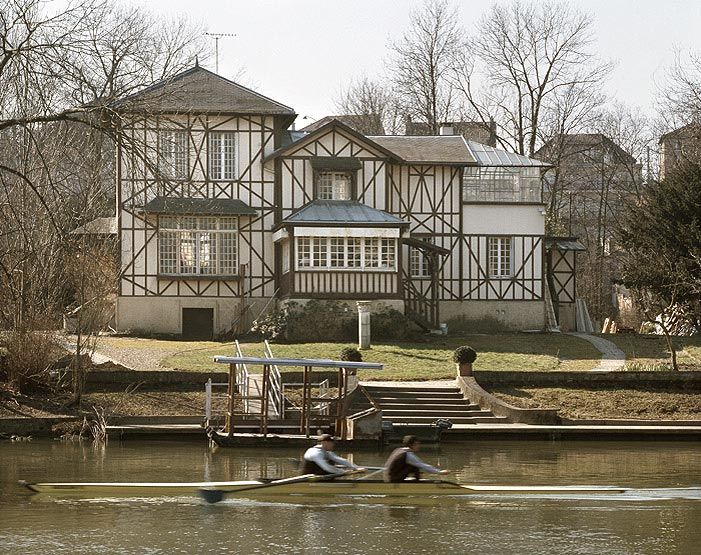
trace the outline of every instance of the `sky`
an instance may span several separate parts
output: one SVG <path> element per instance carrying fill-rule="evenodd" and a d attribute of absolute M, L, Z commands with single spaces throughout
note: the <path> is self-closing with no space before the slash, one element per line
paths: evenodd
<path fill-rule="evenodd" d="M 161 17 L 184 15 L 203 25 L 209 33 L 231 33 L 237 36 L 221 38 L 219 42 L 219 73 L 291 107 L 305 120 L 297 123 L 303 125 L 324 116 L 335 113 L 334 100 L 351 79 L 364 75 L 372 78 L 381 77 L 391 41 L 399 39 L 408 26 L 411 10 L 421 7 L 422 0 L 179 0 L 130 0 Z M 665 70 L 674 60 L 675 49 L 683 53 L 701 50 L 701 0 L 569 0 L 570 4 L 593 15 L 597 55 L 616 64 L 605 91 L 615 99 L 654 114 L 656 88 L 664 80 Z M 452 0 L 464 25 L 470 33 L 493 2 L 479 0 Z M 214 70 L 214 58 L 207 68 Z"/>

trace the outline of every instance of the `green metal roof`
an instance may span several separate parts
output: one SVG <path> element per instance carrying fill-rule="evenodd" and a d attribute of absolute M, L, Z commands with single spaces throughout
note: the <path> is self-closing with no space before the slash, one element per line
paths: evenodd
<path fill-rule="evenodd" d="M 296 212 L 284 219 L 282 223 L 295 225 L 306 224 L 341 224 L 359 226 L 389 226 L 393 227 L 409 225 L 408 223 L 390 214 L 363 204 L 357 201 L 345 201 L 315 200 L 301 208 Z"/>
<path fill-rule="evenodd" d="M 258 212 L 240 200 L 236 199 L 216 199 L 156 197 L 145 205 L 142 210 L 146 213 L 159 214 L 207 215 L 254 215 Z"/>

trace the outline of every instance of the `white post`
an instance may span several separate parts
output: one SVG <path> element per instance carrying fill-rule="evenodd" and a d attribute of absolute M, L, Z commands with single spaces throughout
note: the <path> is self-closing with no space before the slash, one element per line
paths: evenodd
<path fill-rule="evenodd" d="M 212 381 L 210 377 L 206 382 L 205 411 L 206 422 L 208 426 L 211 418 L 211 414 L 212 398 L 211 400 L 212 392 Z"/>
<path fill-rule="evenodd" d="M 370 307 L 370 301 L 357 301 L 359 329 L 359 349 L 363 350 L 371 348 L 371 330 Z"/>

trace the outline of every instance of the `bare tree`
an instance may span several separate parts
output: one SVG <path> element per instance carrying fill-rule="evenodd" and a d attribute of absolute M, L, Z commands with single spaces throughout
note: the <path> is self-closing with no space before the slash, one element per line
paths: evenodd
<path fill-rule="evenodd" d="M 666 131 L 690 123 L 701 123 L 701 54 L 693 52 L 685 54 L 677 50 L 673 64 L 667 69 L 663 83 L 658 86 L 658 110 L 663 116 L 665 123 Z"/>
<path fill-rule="evenodd" d="M 388 63 L 389 72 L 402 105 L 409 116 L 419 119 L 430 126 L 433 134 L 437 134 L 441 123 L 447 121 L 458 108 L 451 76 L 462 57 L 466 44 L 465 32 L 460 25 L 456 9 L 450 6 L 446 0 L 427 0 L 421 9 L 412 14 L 410 26 L 401 39 L 391 46 L 392 55 Z"/>
<path fill-rule="evenodd" d="M 351 82 L 341 93 L 334 103 L 339 113 L 357 116 L 357 130 L 367 135 L 397 134 L 401 132 L 403 115 L 396 95 L 390 86 L 364 76 Z"/>
<path fill-rule="evenodd" d="M 76 259 L 67 255 L 68 233 L 96 217 L 113 213 L 114 185 L 114 143 L 120 139 L 119 113 L 114 102 L 188 67 L 204 52 L 201 30 L 183 20 L 161 22 L 140 9 L 123 7 L 105 0 L 74 0 L 59 3 L 40 0 L 0 0 L 0 121 L 0 326 L 17 328 L 54 326 L 64 306 L 79 300 L 80 290 L 70 278 Z M 137 148 L 126 141 L 121 141 L 124 149 Z"/>
<path fill-rule="evenodd" d="M 544 136 L 575 127 L 589 116 L 591 108 L 601 102 L 600 87 L 612 66 L 597 59 L 591 51 L 594 41 L 591 16 L 574 10 L 565 3 L 549 0 L 543 3 L 527 3 L 517 0 L 509 4 L 496 4 L 484 15 L 455 75 L 455 87 L 460 90 L 470 113 L 481 122 L 496 121 L 501 146 L 532 157 Z"/>

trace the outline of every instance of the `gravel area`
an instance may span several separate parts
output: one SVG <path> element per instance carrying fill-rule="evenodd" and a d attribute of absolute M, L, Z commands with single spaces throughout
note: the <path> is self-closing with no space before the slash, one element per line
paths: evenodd
<path fill-rule="evenodd" d="M 162 366 L 160 362 L 180 352 L 193 348 L 193 344 L 189 342 L 167 341 L 157 341 L 150 339 L 115 337 L 100 337 L 97 344 L 96 352 L 123 366 L 136 370 L 172 370 L 172 367 Z"/>

